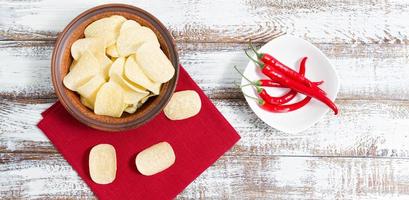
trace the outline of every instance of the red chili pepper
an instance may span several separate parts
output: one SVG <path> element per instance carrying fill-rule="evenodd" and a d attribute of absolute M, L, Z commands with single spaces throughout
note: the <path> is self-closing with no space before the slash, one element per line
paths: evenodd
<path fill-rule="evenodd" d="M 272 79 L 277 80 L 280 84 L 288 87 L 296 91 L 305 95 L 316 99 L 327 105 L 329 107 L 334 111 L 335 115 L 338 114 L 338 109 L 334 103 L 327 97 L 322 93 L 316 89 L 312 87 L 309 87 L 299 82 L 293 80 L 272 66 L 270 65 L 262 65 L 264 66 L 260 66 L 262 71 L 262 73 L 266 75 Z"/>
<path fill-rule="evenodd" d="M 255 81 L 251 83 L 249 84 L 251 85 L 260 86 L 271 87 L 275 87 L 284 88 L 286 87 L 279 84 L 279 83 L 272 81 L 274 80 L 266 79 L 261 79 L 256 81 Z"/>
<path fill-rule="evenodd" d="M 300 83 L 305 85 L 308 87 L 312 88 L 325 95 L 326 95 L 326 92 L 321 89 L 315 84 L 306 78 L 302 75 L 292 69 L 289 68 L 283 65 L 273 65 L 260 62 L 254 59 L 245 51 L 245 52 L 249 59 L 253 61 L 256 65 L 258 65 L 262 68 L 264 68 L 265 65 L 269 65 L 271 69 L 272 68 L 276 69 L 279 73 L 284 75 L 288 77 L 290 79 L 296 82 L 300 82 Z M 302 79 L 308 81 L 308 83 L 306 83 L 299 80 Z M 305 65 L 306 58 L 305 56 L 303 60 L 304 62 L 304 67 Z M 284 72 L 282 69 L 288 69 L 286 68 L 291 69 Z M 273 78 L 269 77 L 270 78 L 274 80 Z M 277 79 L 276 82 L 279 82 Z"/>
<path fill-rule="evenodd" d="M 276 68 L 282 73 L 294 80 L 300 82 L 305 85 L 309 87 L 312 87 L 322 91 L 323 92 L 320 88 L 316 86 L 309 80 L 294 70 L 288 67 L 282 63 L 272 56 L 266 53 L 259 53 L 254 47 L 250 40 L 249 44 L 251 48 L 255 53 L 258 59 L 262 61 L 263 63 L 258 62 L 253 59 L 246 53 L 249 58 L 258 63 L 261 65 L 266 64 L 268 64 L 275 67 Z"/>
<path fill-rule="evenodd" d="M 238 69 L 236 69 L 241 75 L 244 78 L 248 81 L 250 82 L 250 83 L 246 85 L 242 85 L 242 87 L 250 85 L 267 87 L 271 87 L 286 88 L 286 87 L 281 85 L 275 81 L 270 79 L 262 79 L 254 81 L 249 80 L 249 79 L 242 74 Z M 305 74 L 305 65 L 307 58 L 308 57 L 304 57 L 301 62 L 300 65 L 300 74 L 303 75 Z M 323 81 L 320 81 L 316 82 L 312 82 L 313 84 L 317 86 L 318 86 L 325 82 Z M 323 90 L 324 94 L 326 94 Z"/>
<path fill-rule="evenodd" d="M 287 103 L 293 99 L 297 94 L 298 93 L 294 90 L 291 90 L 282 96 L 278 97 L 274 97 L 268 94 L 266 90 L 257 86 L 256 85 L 256 90 L 259 96 L 265 101 L 271 104 L 283 104 Z M 238 70 L 236 66 L 234 66 L 235 70 L 245 79 L 250 82 L 251 85 L 255 84 L 242 73 Z M 300 67 L 300 72 L 305 72 L 305 66 L 303 70 L 302 68 L 304 67 Z M 239 86 L 242 87 L 244 86 Z"/>
<path fill-rule="evenodd" d="M 297 94 L 297 91 L 293 90 L 291 90 L 282 96 L 278 97 L 274 97 L 268 94 L 266 90 L 262 88 L 258 87 L 256 87 L 256 90 L 259 96 L 265 101 L 270 104 L 283 104 L 287 103 L 293 99 Z"/>
<path fill-rule="evenodd" d="M 240 71 L 236 69 L 241 75 L 243 77 L 247 80 L 253 85 L 257 86 L 272 87 L 285 87 L 270 79 L 262 79 L 255 81 L 251 81 L 241 73 L 240 72 Z M 306 62 L 307 58 L 308 57 L 305 57 L 300 61 L 299 73 L 304 76 L 305 74 L 306 65 L 305 67 Z M 312 82 L 316 85 L 320 85 L 324 82 L 322 81 L 318 81 L 320 82 Z"/>
<path fill-rule="evenodd" d="M 293 111 L 298 109 L 306 105 L 311 99 L 311 97 L 306 97 L 302 100 L 296 103 L 285 105 L 280 105 L 270 104 L 262 99 L 257 98 L 244 94 L 246 96 L 253 99 L 257 100 L 258 105 L 264 109 L 271 112 L 279 113 L 283 113 Z"/>
<path fill-rule="evenodd" d="M 248 84 L 242 85 L 242 87 L 252 85 L 262 87 L 272 87 L 281 88 L 285 88 L 287 87 L 283 86 L 276 82 L 270 79 L 259 79 L 261 80 L 252 81 L 252 82 Z M 324 81 L 321 81 L 317 82 L 313 82 L 313 84 L 318 86 L 325 82 Z"/>
<path fill-rule="evenodd" d="M 262 99 L 268 103 L 273 104 L 283 104 L 287 103 L 293 99 L 297 94 L 297 92 L 296 91 L 292 89 L 281 97 L 274 97 L 268 94 L 266 90 L 262 88 L 258 87 L 256 87 L 256 90 L 259 95 Z M 305 73 L 305 65 L 307 57 L 304 57 L 301 62 L 300 65 L 299 72 L 303 77 Z"/>
<path fill-rule="evenodd" d="M 262 99 L 271 104 L 283 104 L 287 103 L 293 99 L 297 94 L 298 93 L 294 90 L 291 90 L 282 96 L 278 97 L 274 97 L 268 94 L 266 90 L 257 86 L 256 85 L 256 90 L 258 94 Z M 308 57 L 304 57 L 301 62 L 299 71 L 301 75 L 304 75 L 305 73 L 305 62 L 307 58 Z M 238 73 L 248 81 L 252 83 L 255 83 L 251 81 L 246 77 L 236 68 L 238 67 L 234 67 Z"/>

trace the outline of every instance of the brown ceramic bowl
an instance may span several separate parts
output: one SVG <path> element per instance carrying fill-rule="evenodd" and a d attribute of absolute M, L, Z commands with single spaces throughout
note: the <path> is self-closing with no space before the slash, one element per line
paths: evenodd
<path fill-rule="evenodd" d="M 52 57 L 51 66 L 51 72 L 53 85 L 59 100 L 69 113 L 81 122 L 89 126 L 100 130 L 111 131 L 117 131 L 126 130 L 137 127 L 147 122 L 160 113 L 169 100 L 175 89 L 179 71 L 178 60 L 178 56 L 174 41 L 170 33 L 162 23 L 152 15 L 141 9 L 133 6 L 122 4 L 106 4 L 87 10 L 71 21 L 59 36 L 56 42 Z M 84 29 L 91 23 L 97 20 L 112 15 L 121 15 L 128 19 L 132 19 L 153 30 L 156 34 L 160 43 L 161 48 L 168 57 L 175 68 L 175 75 L 171 80 L 163 85 L 159 95 L 155 97 L 151 97 L 144 105 L 133 114 L 124 113 L 120 118 L 98 115 L 80 103 L 79 95 L 63 86 L 63 79 L 68 72 L 72 59 L 70 52 L 71 45 L 78 39 L 84 37 Z"/>

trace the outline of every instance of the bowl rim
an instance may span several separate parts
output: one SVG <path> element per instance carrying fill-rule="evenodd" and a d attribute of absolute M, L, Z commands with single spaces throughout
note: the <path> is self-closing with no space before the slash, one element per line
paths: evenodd
<path fill-rule="evenodd" d="M 58 99 L 63 106 L 70 114 L 72 116 L 82 123 L 90 127 L 100 130 L 113 132 L 116 131 L 123 131 L 138 127 L 150 121 L 160 113 L 169 101 L 176 88 L 177 82 L 179 75 L 179 69 L 180 67 L 178 54 L 174 38 L 166 27 L 162 23 L 161 21 L 143 9 L 128 4 L 112 3 L 110 4 L 105 4 L 96 6 L 86 10 L 73 19 L 58 35 L 54 47 L 51 60 L 51 75 L 53 87 Z M 174 77 L 171 79 L 172 83 L 166 91 L 165 95 L 166 97 L 161 99 L 157 105 L 147 114 L 126 123 L 108 123 L 98 120 L 92 119 L 92 120 L 81 112 L 74 112 L 75 108 L 69 98 L 64 95 L 63 88 L 56 86 L 59 84 L 57 78 L 57 69 L 59 66 L 59 55 L 65 51 L 61 47 L 64 43 L 64 41 L 70 37 L 68 33 L 78 21 L 91 14 L 101 9 L 113 9 L 115 8 L 119 8 L 132 10 L 145 16 L 154 22 L 165 33 L 161 36 L 167 39 L 169 44 L 170 54 L 173 54 L 173 56 L 175 71 Z"/>

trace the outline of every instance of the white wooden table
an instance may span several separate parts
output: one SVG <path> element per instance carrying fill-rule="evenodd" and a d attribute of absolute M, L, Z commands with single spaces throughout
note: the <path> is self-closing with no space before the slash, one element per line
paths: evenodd
<path fill-rule="evenodd" d="M 182 64 L 242 137 L 239 143 L 212 166 L 179 195 L 179 199 L 390 199 L 409 199 L 409 17 L 409 0 L 363 0 L 359 1 L 339 0 L 237 0 L 215 1 L 176 0 L 172 1 L 148 0 L 143 1 L 121 1 L 143 8 L 155 15 L 169 28 L 176 40 Z M 57 100 L 50 81 L 50 58 L 56 36 L 70 20 L 84 10 L 109 1 L 79 1 L 26 0 L 22 1 L 0 0 L 0 199 L 26 199 L 95 198 L 89 189 L 36 126 L 40 118 L 40 113 Z M 296 134 L 285 134 L 267 126 L 252 113 L 234 83 L 241 79 L 233 69 L 234 64 L 243 69 L 247 62 L 243 52 L 250 37 L 260 45 L 282 34 L 292 34 L 314 43 L 328 56 L 337 70 L 341 80 L 341 88 L 336 101 L 342 112 L 336 117 L 329 113 L 318 124 L 304 132 Z"/>

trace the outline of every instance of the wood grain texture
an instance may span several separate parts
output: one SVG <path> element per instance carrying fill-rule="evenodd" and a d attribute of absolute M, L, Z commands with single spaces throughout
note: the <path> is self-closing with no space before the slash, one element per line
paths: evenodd
<path fill-rule="evenodd" d="M 290 0 L 271 1 L 267 0 L 259 0 L 197 1 L 185 0 L 171 1 L 151 0 L 145 1 L 125 0 L 120 2 L 131 4 L 146 10 L 159 18 L 171 31 L 173 35 L 178 41 L 191 42 L 245 42 L 250 38 L 260 41 L 266 41 L 283 34 L 291 34 L 302 37 L 315 43 L 390 43 L 399 44 L 404 43 L 408 44 L 409 21 L 404 19 L 409 19 L 409 2 L 403 1 L 364 0 L 360 1 L 338 0 L 318 0 L 312 1 Z M 2 0 L 0 10 L 2 20 L 0 22 L 0 40 L 54 40 L 58 32 L 62 30 L 69 21 L 85 10 L 97 5 L 116 1 L 103 0 L 91 1 L 74 1 L 32 0 L 24 1 Z"/>
<path fill-rule="evenodd" d="M 224 156 L 220 159 L 182 192 L 177 199 L 351 199 L 355 198 L 372 200 L 376 199 L 401 198 L 409 198 L 408 182 L 409 176 L 409 159 L 375 159 L 351 158 L 301 157 L 249 156 L 244 155 L 240 156 Z M 0 196 L 23 199 L 28 198 L 50 199 L 73 198 L 92 198 L 93 194 L 59 154 L 20 154 L 17 158 L 15 154 L 0 153 Z"/>
<path fill-rule="evenodd" d="M 398 44 L 367 45 L 329 44 L 316 44 L 329 58 L 337 70 L 341 81 L 341 85 L 338 99 L 372 99 L 395 100 L 409 100 L 409 68 L 408 45 Z M 45 41 L 19 42 L 4 41 L 0 43 L 0 58 L 4 58 L 0 64 L 0 97 L 15 99 L 55 98 L 50 79 L 50 58 L 53 46 L 53 42 Z M 239 69 L 244 69 L 248 62 L 243 50 L 247 48 L 247 45 L 226 43 L 201 43 L 197 44 L 185 43 L 178 43 L 178 48 L 180 52 L 180 61 L 206 94 L 213 98 L 237 98 L 242 96 L 235 88 L 234 82 L 238 82 L 240 78 L 239 74 L 233 70 L 233 66 L 237 65 Z"/>
<path fill-rule="evenodd" d="M 336 117 L 328 113 L 323 119 L 314 126 L 301 133 L 295 134 L 285 134 L 270 127 L 256 117 L 242 98 L 238 99 L 212 99 L 216 106 L 239 133 L 242 138 L 229 155 L 255 155 L 260 156 L 265 155 L 300 156 L 343 156 L 366 157 L 392 157 L 409 158 L 409 140 L 408 136 L 409 130 L 409 101 L 381 101 L 357 100 L 342 100 L 336 101 L 342 111 L 340 115 Z M 0 152 L 8 153 L 13 152 L 41 152 L 56 153 L 54 147 L 35 125 L 41 118 L 40 113 L 51 105 L 48 103 L 30 104 L 5 101 L 0 104 Z"/>
<path fill-rule="evenodd" d="M 212 166 L 179 195 L 178 199 L 380 199 L 409 199 L 409 113 L 409 20 L 409 1 L 389 0 L 364 0 L 360 1 L 338 0 L 315 0 L 311 1 L 291 0 L 247 0 L 205 1 L 179 0 L 173 1 L 151 0 L 125 0 L 120 1 L 140 7 L 157 16 L 169 29 L 177 41 L 181 62 L 193 78 L 242 137 L 239 143 Z M 69 21 L 83 11 L 96 5 L 114 2 L 110 0 L 78 1 L 26 0 L 22 1 L 0 0 L 0 199 L 95 199 L 94 195 L 36 126 L 41 117 L 40 113 L 50 106 L 56 99 L 50 80 L 50 57 L 56 37 Z M 241 79 L 233 70 L 234 64 L 243 70 L 248 61 L 243 54 L 247 40 L 251 38 L 259 45 L 284 34 L 291 34 L 310 41 L 325 53 L 337 70 L 341 81 L 341 88 L 336 102 L 342 111 L 338 118 L 328 114 L 312 128 L 297 134 L 286 134 L 269 127 L 255 116 L 245 102 L 240 92 L 233 84 Z"/>

